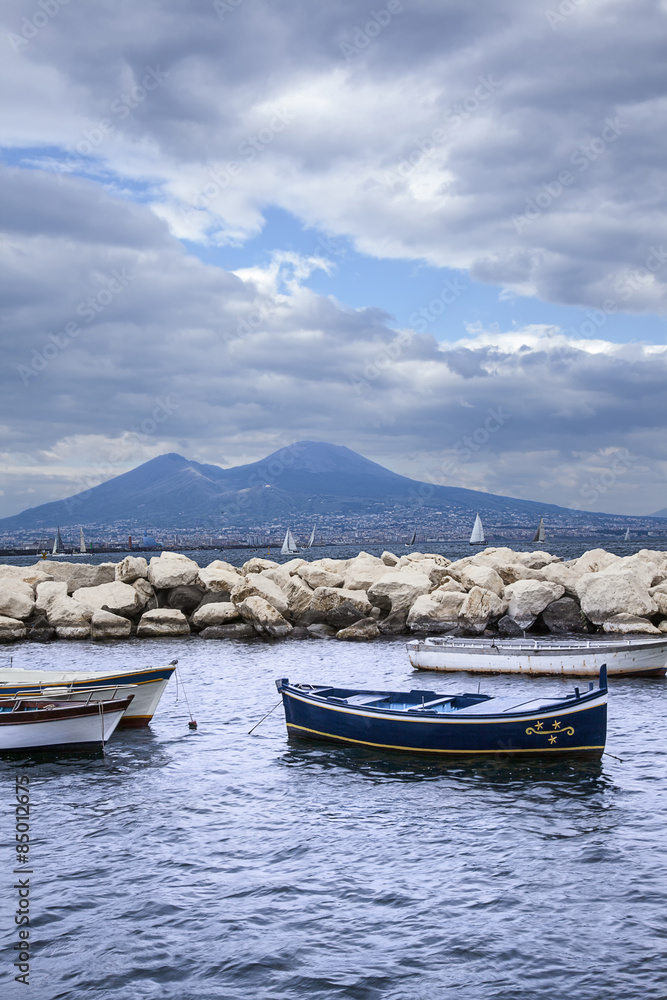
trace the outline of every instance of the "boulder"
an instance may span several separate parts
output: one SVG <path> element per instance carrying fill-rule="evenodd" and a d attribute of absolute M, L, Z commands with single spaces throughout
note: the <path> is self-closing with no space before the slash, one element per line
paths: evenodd
<path fill-rule="evenodd" d="M 449 631 L 458 624 L 460 612 L 465 600 L 465 595 L 461 593 L 442 591 L 435 591 L 430 594 L 423 594 L 417 597 L 407 616 L 407 627 L 412 631 L 418 631 L 429 632 L 434 634 Z"/>
<path fill-rule="evenodd" d="M 89 564 L 81 563 L 60 563 L 44 561 L 37 564 L 34 568 L 50 575 L 53 580 L 66 582 L 68 594 L 72 594 L 76 589 L 94 587 L 115 581 L 116 563 Z"/>
<path fill-rule="evenodd" d="M 298 567 L 306 563 L 307 561 L 301 557 L 297 557 L 279 565 L 280 570 L 284 571 L 291 575 L 297 571 Z"/>
<path fill-rule="evenodd" d="M 200 638 L 207 639 L 233 639 L 252 638 L 256 636 L 256 632 L 252 625 L 242 622 L 228 623 L 230 624 L 206 626 L 200 634 Z"/>
<path fill-rule="evenodd" d="M 667 633 L 667 620 L 663 620 L 658 623 L 657 627 L 661 634 Z"/>
<path fill-rule="evenodd" d="M 41 611 L 47 612 L 51 601 L 57 598 L 67 598 L 67 584 L 63 581 L 45 581 L 47 582 L 37 584 L 36 593 L 36 608 Z"/>
<path fill-rule="evenodd" d="M 191 618 L 191 624 L 198 628 L 204 628 L 208 626 L 214 626 L 223 625 L 235 620 L 239 619 L 240 615 L 236 605 L 230 602 L 223 602 L 219 603 L 210 603 L 202 606 L 195 610 Z"/>
<path fill-rule="evenodd" d="M 353 624 L 337 632 L 335 638 L 342 641 L 367 641 L 377 638 L 380 634 L 377 622 L 371 618 L 362 618 Z"/>
<path fill-rule="evenodd" d="M 441 582 L 433 593 L 440 592 L 456 592 L 465 594 L 466 589 L 463 584 L 451 577 L 447 577 Z"/>
<path fill-rule="evenodd" d="M 287 598 L 279 586 L 259 572 L 252 572 L 248 576 L 240 578 L 240 582 L 232 590 L 230 598 L 233 603 L 239 605 L 247 599 L 253 597 L 258 597 L 272 605 L 282 617 L 289 612 Z"/>
<path fill-rule="evenodd" d="M 386 611 L 409 610 L 420 595 L 427 594 L 431 588 L 429 577 L 415 570 L 407 569 L 390 570 L 385 571 L 382 577 L 371 586 L 368 591 L 368 597 L 372 604 Z"/>
<path fill-rule="evenodd" d="M 538 570 L 546 566 L 555 562 L 559 562 L 561 558 L 544 551 L 537 550 L 530 552 L 517 553 L 518 559 L 527 567 L 531 569 Z"/>
<path fill-rule="evenodd" d="M 26 638 L 26 627 L 23 621 L 17 619 L 9 616 L 0 615 L 0 642 L 9 642 Z"/>
<path fill-rule="evenodd" d="M 126 556 L 115 568 L 115 579 L 121 583 L 131 584 L 140 579 L 146 580 L 148 576 L 148 565 L 146 559 L 142 557 Z"/>
<path fill-rule="evenodd" d="M 69 640 L 84 640 L 90 638 L 90 626 L 87 622 L 85 625 L 70 625 L 56 626 L 55 631 L 57 638 Z"/>
<path fill-rule="evenodd" d="M 562 563 L 552 563 L 540 570 L 540 578 L 548 582 L 557 583 L 564 587 L 564 592 L 567 597 L 577 598 L 577 586 L 579 578 L 575 568 L 567 566 Z"/>
<path fill-rule="evenodd" d="M 570 597 L 564 596 L 549 604 L 542 612 L 542 620 L 550 632 L 560 634 L 574 633 L 588 631 L 589 623 L 582 611 L 577 601 Z"/>
<path fill-rule="evenodd" d="M 574 561 L 573 568 L 577 575 L 599 572 L 610 567 L 621 560 L 621 557 L 600 548 L 592 550 L 589 550 L 580 557 Z"/>
<path fill-rule="evenodd" d="M 512 563 L 498 563 L 494 568 L 502 580 L 504 585 L 508 585 L 516 582 L 522 579 L 544 579 L 543 570 L 532 569 L 519 562 Z"/>
<path fill-rule="evenodd" d="M 667 592 L 658 590 L 652 594 L 652 598 L 657 607 L 659 614 L 667 616 Z"/>
<path fill-rule="evenodd" d="M 91 616 L 94 611 L 104 609 L 114 614 L 119 614 L 123 616 L 132 616 L 140 610 L 142 605 L 140 597 L 136 590 L 130 585 L 122 582 L 113 582 L 94 587 L 77 589 L 73 594 L 73 598 L 89 611 Z"/>
<path fill-rule="evenodd" d="M 655 635 L 662 635 L 661 630 L 644 617 L 623 613 L 619 613 L 605 620 L 603 624 L 603 631 L 607 633 L 618 634 L 630 634 L 637 633 Z"/>
<path fill-rule="evenodd" d="M 334 573 L 320 567 L 315 563 L 306 563 L 297 569 L 297 575 L 313 590 L 319 587 L 329 587 L 336 588 L 343 587 L 344 583 L 344 578 L 339 574 Z"/>
<path fill-rule="evenodd" d="M 497 626 L 500 633 L 508 637 L 523 637 L 525 630 L 514 621 L 510 617 L 506 615 L 499 620 Z"/>
<path fill-rule="evenodd" d="M 97 610 L 92 615 L 90 627 L 91 638 L 95 639 L 118 638 L 124 638 L 128 636 L 131 630 L 131 623 L 128 619 L 106 611 L 101 610 Z"/>
<path fill-rule="evenodd" d="M 378 620 L 378 626 L 382 634 L 397 635 L 407 634 L 409 631 L 407 624 L 407 616 L 408 612 L 405 610 L 398 610 L 389 613 L 385 618 Z"/>
<path fill-rule="evenodd" d="M 206 567 L 199 569 L 199 579 L 202 585 L 209 591 L 223 591 L 230 593 L 237 584 L 239 583 L 243 576 L 237 569 L 230 564 L 221 560 L 215 560 Z"/>
<path fill-rule="evenodd" d="M 464 569 L 461 575 L 461 582 L 467 591 L 475 587 L 495 593 L 499 598 L 503 595 L 504 587 L 503 581 L 499 574 L 491 567 L 482 565 L 470 565 Z"/>
<path fill-rule="evenodd" d="M 325 622 L 337 631 L 346 628 L 351 625 L 364 618 L 364 614 L 359 610 L 358 606 L 349 601 L 344 602 L 326 614 Z M 374 617 L 371 613 L 368 617 Z"/>
<path fill-rule="evenodd" d="M 500 619 L 508 609 L 508 602 L 502 599 L 493 591 L 484 589 L 478 586 L 474 586 L 465 597 L 459 612 L 459 621 L 466 629 L 478 633 L 482 633 L 491 619 Z"/>
<path fill-rule="evenodd" d="M 296 618 L 302 614 L 309 608 L 313 595 L 313 590 L 299 578 L 297 575 L 291 577 L 289 582 L 283 593 L 287 601 L 289 614 L 293 617 Z"/>
<path fill-rule="evenodd" d="M 382 560 L 371 557 L 366 554 L 362 557 L 358 557 L 350 561 L 344 575 L 344 589 L 367 591 L 387 570 L 387 566 Z"/>
<path fill-rule="evenodd" d="M 194 585 L 182 585 L 172 589 L 168 593 L 166 604 L 169 608 L 181 610 L 186 615 L 191 614 L 199 605 L 205 593 L 204 588 Z"/>
<path fill-rule="evenodd" d="M 158 557 L 151 558 L 148 570 L 148 579 L 155 589 L 170 589 L 180 586 L 188 586 L 198 582 L 199 568 L 198 564 L 181 553 L 164 552 Z"/>
<path fill-rule="evenodd" d="M 292 626 L 272 604 L 260 596 L 250 596 L 238 603 L 238 610 L 244 620 L 250 623 L 258 634 L 273 637 L 281 637 L 291 632 Z"/>
<path fill-rule="evenodd" d="M 275 568 L 262 571 L 260 576 L 277 584 L 283 592 L 285 591 L 294 577 L 290 573 L 283 565 Z"/>
<path fill-rule="evenodd" d="M 137 628 L 137 637 L 158 637 L 190 634 L 190 628 L 186 618 L 179 609 L 156 608 L 143 614 Z"/>
<path fill-rule="evenodd" d="M 591 572 L 580 577 L 577 588 L 581 609 L 592 622 L 599 625 L 621 612 L 641 617 L 651 616 L 657 612 L 657 605 L 645 586 L 625 573 L 609 569 L 602 572 Z"/>
<path fill-rule="evenodd" d="M 258 557 L 253 557 L 244 564 L 241 570 L 243 575 L 256 574 L 268 569 L 279 567 L 280 564 L 271 560 Z"/>
<path fill-rule="evenodd" d="M 0 616 L 12 619 L 26 620 L 31 617 L 35 608 L 35 593 L 30 585 L 18 579 L 14 579 L 10 582 L 0 581 Z"/>
<path fill-rule="evenodd" d="M 504 588 L 504 597 L 509 600 L 508 616 L 517 623 L 521 629 L 527 629 L 534 623 L 537 617 L 549 604 L 563 596 L 565 588 L 559 584 L 542 581 L 530 580 L 520 580 Z"/>
<path fill-rule="evenodd" d="M 306 631 L 312 636 L 319 638 L 333 638 L 336 633 L 335 629 L 323 623 L 315 623 L 306 627 Z"/>
<path fill-rule="evenodd" d="M 151 609 L 151 605 L 156 608 L 156 596 L 152 586 L 147 579 L 138 578 L 131 585 L 138 595 L 139 607 L 143 609 Z"/>
<path fill-rule="evenodd" d="M 363 591 L 334 588 L 318 587 L 313 593 L 308 610 L 325 616 L 347 602 L 357 608 L 362 616 L 369 616 L 372 605 Z"/>
<path fill-rule="evenodd" d="M 0 564 L 0 583 L 10 582 L 16 579 L 29 584 L 34 591 L 38 583 L 48 581 L 52 579 L 51 574 L 37 570 L 33 567 L 26 567 Z"/>
<path fill-rule="evenodd" d="M 39 642 L 48 642 L 53 640 L 56 636 L 56 630 L 48 624 L 48 620 L 45 615 L 41 615 L 33 621 L 31 626 L 28 630 L 26 638 L 30 641 Z"/>
<path fill-rule="evenodd" d="M 84 629 L 87 636 L 89 632 L 89 622 L 92 616 L 92 610 L 81 604 L 73 598 L 68 596 L 55 596 L 50 601 L 46 610 L 49 625 L 56 627 L 60 638 L 62 628 Z M 72 637 L 82 637 L 77 635 Z"/>
<path fill-rule="evenodd" d="M 397 565 L 399 561 L 399 557 L 388 551 L 384 551 L 380 557 L 382 562 L 387 566 L 392 567 Z"/>

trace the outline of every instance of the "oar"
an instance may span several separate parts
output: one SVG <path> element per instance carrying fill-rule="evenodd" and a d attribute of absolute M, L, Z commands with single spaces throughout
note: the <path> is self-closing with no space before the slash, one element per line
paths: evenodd
<path fill-rule="evenodd" d="M 251 735 L 259 726 L 281 703 L 282 699 L 276 703 L 270 711 L 265 714 L 253 728 L 249 731 L 248 735 Z"/>

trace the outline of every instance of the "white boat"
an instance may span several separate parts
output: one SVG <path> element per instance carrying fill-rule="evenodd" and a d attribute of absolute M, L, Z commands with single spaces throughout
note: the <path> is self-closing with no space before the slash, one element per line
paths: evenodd
<path fill-rule="evenodd" d="M 295 540 L 289 528 L 288 527 L 281 550 L 281 554 L 292 554 L 297 552 L 298 550 Z"/>
<path fill-rule="evenodd" d="M 90 750 L 101 749 L 114 732 L 133 699 L 132 694 L 120 699 L 104 701 L 90 701 L 85 703 L 55 701 L 48 698 L 13 699 L 0 703 L 0 751 L 60 749 Z"/>
<path fill-rule="evenodd" d="M 92 690 L 94 699 L 103 700 L 121 697 L 126 690 L 135 695 L 122 722 L 122 727 L 138 727 L 148 725 L 170 678 L 176 669 L 177 660 L 165 666 L 110 674 L 84 670 L 32 670 L 13 667 L 0 669 L 0 705 L 4 700 L 25 696 L 45 696 L 64 700 L 85 701 L 90 699 Z"/>
<path fill-rule="evenodd" d="M 483 528 L 479 513 L 477 513 L 470 539 L 470 545 L 479 544 L 484 544 L 485 540 Z"/>
<path fill-rule="evenodd" d="M 314 525 L 306 547 L 308 549 L 312 548 L 315 538 L 315 528 Z"/>
<path fill-rule="evenodd" d="M 62 551 L 63 544 L 59 528 L 58 526 L 54 541 L 51 556 L 53 558 L 68 558 L 73 554 Z"/>
<path fill-rule="evenodd" d="M 412 535 L 410 541 L 405 543 L 406 547 L 410 547 L 414 545 L 416 540 L 416 530 L 414 530 Z"/>
<path fill-rule="evenodd" d="M 80 546 L 79 551 L 81 554 L 85 554 L 86 550 L 84 538 L 83 531 L 82 527 L 80 527 Z"/>
<path fill-rule="evenodd" d="M 545 529 L 544 522 L 541 516 L 538 527 L 533 538 L 533 543 L 538 542 L 545 542 Z"/>
<path fill-rule="evenodd" d="M 658 639 L 640 637 L 614 639 L 609 636 L 586 638 L 536 636 L 531 638 L 458 637 L 448 635 L 411 640 L 407 644 L 408 657 L 414 669 L 445 672 L 500 673 L 596 677 L 604 663 L 610 677 L 664 675 L 667 667 L 667 637 Z"/>

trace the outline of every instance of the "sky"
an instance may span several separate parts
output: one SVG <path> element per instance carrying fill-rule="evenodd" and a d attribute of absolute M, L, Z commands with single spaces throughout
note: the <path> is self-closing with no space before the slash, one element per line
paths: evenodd
<path fill-rule="evenodd" d="M 5 0 L 0 10 L 1 156 L 2 354 L 0 408 L 0 516 L 73 494 L 168 451 L 227 467 L 253 461 L 302 438 L 341 444 L 415 479 L 592 510 L 645 515 L 667 506 L 665 416 L 667 248 L 665 193 L 667 0 L 482 0 L 382 0 L 373 7 L 359 0 L 312 4 L 270 0 Z"/>

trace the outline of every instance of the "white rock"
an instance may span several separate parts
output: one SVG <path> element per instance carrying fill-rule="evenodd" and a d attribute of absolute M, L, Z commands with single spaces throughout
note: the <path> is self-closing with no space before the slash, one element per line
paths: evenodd
<path fill-rule="evenodd" d="M 260 575 L 261 577 L 271 581 L 276 584 L 285 592 L 293 578 L 283 565 L 279 567 L 262 571 Z"/>
<path fill-rule="evenodd" d="M 155 597 L 154 591 L 152 586 L 147 579 L 141 579 L 141 578 L 134 581 L 131 585 L 137 594 L 140 608 L 145 607 L 147 603 Z"/>
<path fill-rule="evenodd" d="M 245 563 L 241 569 L 241 573 L 244 575 L 259 573 L 266 569 L 277 568 L 280 564 L 272 560 L 257 557 L 253 557 Z"/>
<path fill-rule="evenodd" d="M 569 567 L 562 563 L 552 563 L 545 567 L 539 571 L 542 579 L 548 582 L 557 583 L 563 586 L 567 596 L 574 598 L 578 598 L 577 586 L 580 576 L 574 567 Z"/>
<path fill-rule="evenodd" d="M 384 564 L 391 567 L 397 565 L 399 561 L 399 557 L 392 553 L 388 551 L 384 551 L 381 556 L 381 559 Z"/>
<path fill-rule="evenodd" d="M 70 595 L 77 589 L 85 587 L 92 587 L 115 581 L 116 563 L 87 564 L 83 563 L 62 563 L 43 561 L 32 568 L 49 574 L 53 580 L 65 581 L 67 585 L 67 590 Z"/>
<path fill-rule="evenodd" d="M 508 616 L 522 628 L 528 628 L 549 604 L 563 596 L 564 588 L 561 584 L 531 580 L 520 580 L 504 588 L 504 597 L 509 600 Z"/>
<path fill-rule="evenodd" d="M 407 619 L 407 627 L 413 631 L 426 631 L 434 633 L 445 632 L 457 625 L 460 611 L 465 599 L 465 594 L 461 593 L 444 591 L 434 591 L 429 594 L 423 594 L 417 597 L 411 607 Z"/>
<path fill-rule="evenodd" d="M 492 618 L 498 619 L 508 611 L 508 602 L 502 599 L 493 591 L 484 589 L 475 585 L 466 596 L 460 610 L 459 615 L 462 623 L 472 631 L 483 632 Z"/>
<path fill-rule="evenodd" d="M 292 625 L 266 600 L 258 596 L 250 596 L 242 601 L 238 606 L 238 610 L 244 620 L 250 622 L 259 634 L 274 637 L 281 637 L 292 631 Z"/>
<path fill-rule="evenodd" d="M 461 583 L 469 590 L 474 587 L 494 592 L 498 597 L 502 596 L 504 589 L 504 584 L 502 579 L 498 573 L 491 567 L 482 565 L 470 565 L 461 573 Z"/>
<path fill-rule="evenodd" d="M 581 576 L 578 582 L 577 590 L 582 610 L 590 620 L 599 625 L 621 612 L 642 617 L 647 617 L 657 612 L 657 605 L 645 586 L 625 573 L 617 573 L 611 569 L 603 572 L 593 572 Z"/>
<path fill-rule="evenodd" d="M 36 593 L 36 609 L 47 612 L 52 601 L 57 598 L 67 598 L 67 584 L 63 581 L 48 581 L 37 584 Z"/>
<path fill-rule="evenodd" d="M 92 613 L 105 607 L 113 614 L 133 614 L 142 608 L 142 602 L 139 594 L 133 586 L 120 582 L 114 582 L 95 587 L 77 589 L 72 597 Z"/>
<path fill-rule="evenodd" d="M 623 634 L 636 633 L 656 635 L 662 635 L 661 629 L 654 626 L 648 619 L 630 614 L 620 613 L 606 620 L 603 624 L 603 631 L 609 633 Z"/>
<path fill-rule="evenodd" d="M 194 612 L 191 618 L 192 624 L 199 628 L 203 628 L 208 626 L 225 624 L 231 621 L 237 620 L 240 616 L 236 605 L 230 602 L 221 602 L 203 605 Z"/>
<path fill-rule="evenodd" d="M 82 605 L 72 597 L 55 595 L 49 600 L 46 612 L 49 624 L 58 628 L 62 627 L 85 628 L 87 635 L 89 631 L 89 623 L 92 613 L 88 608 Z"/>
<path fill-rule="evenodd" d="M 33 567 L 22 567 L 10 565 L 0 564 L 0 583 L 4 583 L 13 580 L 17 579 L 29 584 L 34 591 L 38 583 L 48 581 L 52 579 L 50 574 L 37 570 Z"/>
<path fill-rule="evenodd" d="M 657 627 L 661 633 L 667 633 L 667 620 L 663 620 L 659 622 Z"/>
<path fill-rule="evenodd" d="M 190 628 L 185 615 L 179 610 L 163 608 L 159 608 L 143 613 L 137 628 L 137 637 L 157 637 L 190 634 Z"/>
<path fill-rule="evenodd" d="M 23 622 L 19 620 L 9 616 L 0 615 L 0 641 L 13 641 L 25 638 L 26 634 L 26 628 Z"/>
<path fill-rule="evenodd" d="M 356 590 L 349 590 L 342 588 L 331 588 L 319 587 L 313 593 L 309 606 L 309 610 L 325 614 L 338 608 L 345 602 L 350 602 L 364 616 L 370 615 L 372 605 L 364 591 Z"/>
<path fill-rule="evenodd" d="M 84 640 L 90 638 L 90 626 L 87 622 L 85 625 L 59 625 L 55 627 L 56 636 L 60 639 Z"/>
<path fill-rule="evenodd" d="M 287 561 L 287 562 L 280 564 L 280 569 L 291 575 L 295 573 L 301 565 L 305 564 L 307 561 L 299 556 Z"/>
<path fill-rule="evenodd" d="M 131 630 L 131 622 L 127 619 L 109 612 L 98 610 L 92 615 L 90 628 L 91 638 L 95 639 L 108 638 L 123 638 L 129 635 Z"/>
<path fill-rule="evenodd" d="M 431 585 L 428 576 L 411 569 L 401 569 L 397 570 L 387 570 L 383 576 L 369 588 L 368 597 L 373 605 L 387 611 L 408 610 L 421 595 L 426 594 L 430 591 Z"/>
<path fill-rule="evenodd" d="M 231 590 L 230 599 L 234 604 L 239 605 L 250 597 L 260 597 L 270 604 L 283 616 L 288 613 L 288 602 L 285 594 L 279 586 L 259 572 L 250 572 L 247 577 L 242 577 L 239 583 Z"/>
<path fill-rule="evenodd" d="M 462 583 L 450 577 L 446 577 L 432 593 L 447 592 L 456 592 L 465 594 L 466 590 Z"/>
<path fill-rule="evenodd" d="M 332 587 L 334 588 L 343 587 L 345 581 L 343 577 L 339 574 L 331 572 L 317 565 L 317 563 L 306 563 L 297 569 L 297 575 L 313 590 L 319 587 Z"/>
<path fill-rule="evenodd" d="M 221 560 L 215 560 L 206 567 L 199 569 L 199 578 L 203 586 L 210 591 L 226 591 L 228 594 L 243 579 L 243 575 L 234 567 L 230 564 Z"/>
<path fill-rule="evenodd" d="M 303 613 L 310 605 L 313 595 L 313 590 L 299 578 L 297 575 L 290 577 L 290 582 L 284 590 L 285 597 L 287 601 L 289 612 L 293 618 Z"/>
<path fill-rule="evenodd" d="M 147 579 L 148 575 L 148 565 L 146 559 L 142 557 L 128 556 L 115 566 L 115 577 L 117 581 L 128 584 L 131 584 L 139 579 Z"/>
<path fill-rule="evenodd" d="M 600 548 L 586 552 L 574 562 L 573 568 L 578 575 L 599 572 L 610 567 L 614 564 L 621 561 L 621 557 Z"/>
<path fill-rule="evenodd" d="M 380 631 L 377 624 L 373 618 L 364 618 L 337 632 L 335 638 L 342 641 L 366 641 L 374 639 L 380 635 Z"/>
<path fill-rule="evenodd" d="M 12 619 L 18 619 L 23 620 L 27 619 L 33 614 L 35 606 L 35 596 L 31 586 L 18 578 L 11 581 L 0 581 L 0 615 Z"/>
<path fill-rule="evenodd" d="M 519 559 L 526 567 L 537 570 L 555 562 L 561 562 L 560 557 L 552 555 L 545 551 L 535 550 L 537 551 L 518 553 Z"/>
<path fill-rule="evenodd" d="M 198 583 L 199 567 L 197 563 L 180 553 L 162 552 L 160 556 L 151 558 L 148 573 L 148 579 L 153 586 L 158 589 L 170 589 L 181 585 L 185 586 Z"/>

